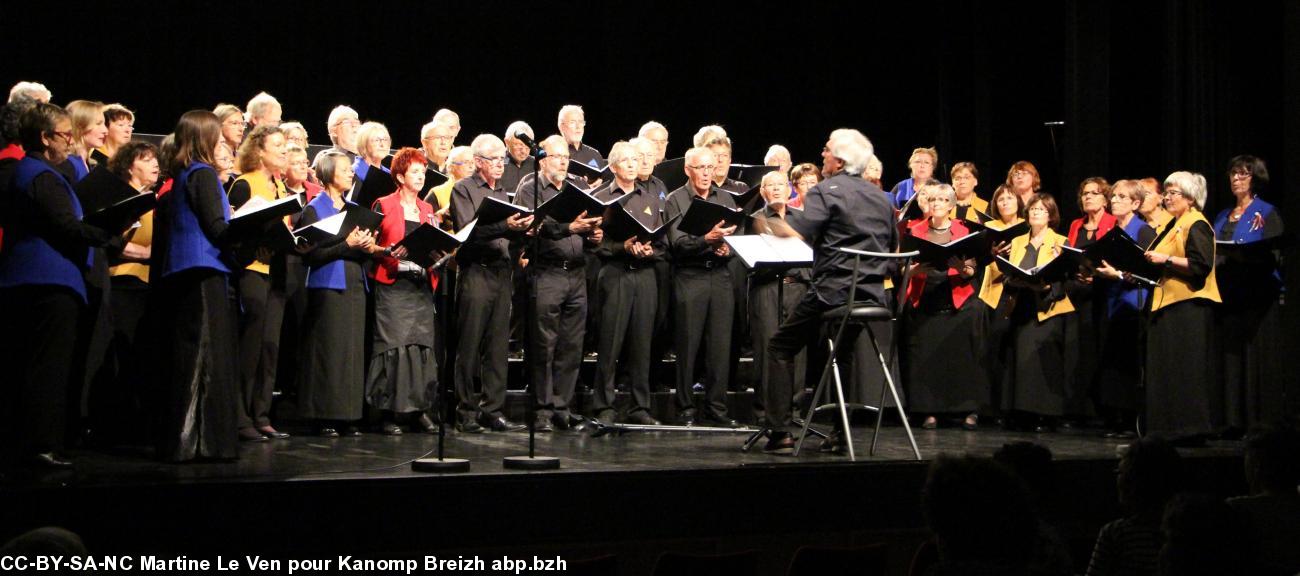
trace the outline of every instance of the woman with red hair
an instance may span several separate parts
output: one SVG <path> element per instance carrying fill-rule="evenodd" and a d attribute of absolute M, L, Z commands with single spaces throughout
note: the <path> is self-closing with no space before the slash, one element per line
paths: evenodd
<path fill-rule="evenodd" d="M 380 432 L 390 435 L 402 434 L 398 421 L 403 416 L 413 419 L 418 430 L 435 433 L 437 429 L 426 413 L 431 407 L 437 384 L 437 366 L 434 353 L 435 308 L 429 269 L 409 259 L 405 247 L 397 247 L 378 259 L 370 275 L 375 280 L 372 349 L 367 372 L 366 401 L 384 414 Z M 437 225 L 432 205 L 420 199 L 426 173 L 426 161 L 420 150 L 408 147 L 398 151 L 391 162 L 391 174 L 397 186 L 396 191 L 375 201 L 372 209 L 384 216 L 376 240 L 377 245 L 390 248 L 422 224 Z"/>

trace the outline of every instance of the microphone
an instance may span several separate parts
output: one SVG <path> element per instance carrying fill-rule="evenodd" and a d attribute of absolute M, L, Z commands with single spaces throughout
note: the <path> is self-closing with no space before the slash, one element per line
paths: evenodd
<path fill-rule="evenodd" d="M 536 145 L 532 138 L 526 134 L 522 132 L 516 132 L 513 137 L 519 140 L 532 150 Z"/>
<path fill-rule="evenodd" d="M 1044 122 L 1044 126 L 1064 126 L 1066 123 L 1063 121 L 1051 121 L 1047 122 Z"/>

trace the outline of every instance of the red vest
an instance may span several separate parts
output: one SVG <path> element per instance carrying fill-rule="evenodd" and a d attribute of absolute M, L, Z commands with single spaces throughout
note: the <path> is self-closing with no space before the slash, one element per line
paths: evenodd
<path fill-rule="evenodd" d="M 405 236 L 405 219 L 400 190 L 376 200 L 374 206 L 384 215 L 376 240 L 377 245 L 387 247 L 393 246 Z M 371 273 L 371 277 L 378 282 L 387 285 L 393 284 L 396 280 L 398 268 L 398 260 L 390 256 L 383 256 L 377 262 Z M 420 222 L 435 225 L 433 206 L 417 198 Z M 431 276 L 431 285 L 436 288 L 437 276 Z"/>
<path fill-rule="evenodd" d="M 1103 212 L 1093 239 L 1094 241 L 1098 240 L 1111 230 L 1116 224 L 1117 220 L 1113 215 L 1108 212 Z M 1080 232 L 1088 217 L 1084 216 L 1073 221 L 1070 226 L 1068 236 L 1069 246 L 1076 247 L 1078 242 Z"/>
<path fill-rule="evenodd" d="M 964 303 L 968 299 L 976 292 L 969 279 L 962 278 L 959 270 L 950 267 L 947 272 L 951 289 L 953 305 L 956 309 L 960 309 Z M 916 273 L 911 277 L 906 294 L 909 301 L 913 307 L 919 306 L 926 281 L 926 273 Z M 909 233 L 916 237 L 924 238 L 928 230 L 929 218 L 914 221 L 908 224 Z M 956 240 L 969 234 L 969 229 L 959 220 L 950 218 L 952 240 Z"/>

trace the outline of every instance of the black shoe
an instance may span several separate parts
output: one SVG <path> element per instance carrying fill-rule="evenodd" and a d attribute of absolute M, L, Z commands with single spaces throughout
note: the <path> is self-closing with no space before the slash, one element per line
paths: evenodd
<path fill-rule="evenodd" d="M 327 426 L 317 428 L 317 436 L 325 438 L 337 438 L 341 435 L 339 433 L 335 428 Z"/>
<path fill-rule="evenodd" d="M 696 410 L 691 407 L 680 412 L 678 416 L 677 423 L 682 426 L 695 426 L 698 420 Z"/>
<path fill-rule="evenodd" d="M 615 423 L 616 414 L 614 410 L 608 409 L 598 411 L 594 419 L 601 423 L 606 425 Z"/>
<path fill-rule="evenodd" d="M 824 453 L 842 453 L 847 451 L 847 444 L 844 436 L 840 430 L 833 430 L 819 445 L 818 451 Z"/>
<path fill-rule="evenodd" d="M 569 430 L 571 427 L 571 421 L 572 415 L 564 413 L 554 413 L 550 415 L 549 421 L 554 430 L 561 431 Z"/>
<path fill-rule="evenodd" d="M 795 441 L 791 433 L 782 431 L 771 431 L 768 435 L 769 439 L 762 450 L 766 453 L 771 454 L 786 455 L 793 454 L 795 446 Z"/>
<path fill-rule="evenodd" d="M 579 415 L 571 414 L 565 417 L 566 428 L 575 431 L 584 431 L 589 427 L 589 423 L 587 419 Z"/>
<path fill-rule="evenodd" d="M 734 428 L 738 428 L 742 426 L 739 422 L 727 416 L 715 414 L 706 410 L 702 413 L 703 415 L 702 421 L 707 423 L 716 425 L 720 427 Z"/>
<path fill-rule="evenodd" d="M 657 426 L 663 424 L 652 416 L 647 411 L 641 410 L 628 415 L 625 419 L 625 423 L 630 424 L 639 425 Z"/>
<path fill-rule="evenodd" d="M 509 420 L 503 416 L 497 416 L 488 418 L 480 424 L 485 428 L 495 432 L 512 432 L 526 429 L 526 426 Z"/>
<path fill-rule="evenodd" d="M 403 434 L 403 431 L 400 426 L 392 422 L 385 422 L 380 427 L 380 433 L 389 436 L 399 436 Z"/>
<path fill-rule="evenodd" d="M 69 460 L 59 458 L 52 452 L 33 454 L 29 459 L 29 463 L 34 467 L 48 469 L 65 469 L 73 467 L 73 462 Z"/>
<path fill-rule="evenodd" d="M 548 433 L 553 431 L 550 417 L 545 415 L 539 415 L 535 418 L 533 430 L 537 433 Z"/>
<path fill-rule="evenodd" d="M 254 443 L 259 442 L 265 442 L 269 439 L 253 428 L 250 427 L 246 428 L 240 428 L 238 431 L 238 437 L 240 442 Z"/>
<path fill-rule="evenodd" d="M 257 431 L 269 439 L 286 439 L 290 437 L 290 434 L 282 432 L 269 425 L 258 428 Z"/>
<path fill-rule="evenodd" d="M 484 432 L 484 428 L 479 424 L 476 417 L 471 413 L 458 411 L 457 421 L 454 428 L 459 432 L 464 433 L 476 434 Z"/>
<path fill-rule="evenodd" d="M 430 434 L 438 434 L 439 430 L 437 426 L 428 415 L 424 413 L 420 413 L 420 414 L 415 425 L 418 430 Z"/>

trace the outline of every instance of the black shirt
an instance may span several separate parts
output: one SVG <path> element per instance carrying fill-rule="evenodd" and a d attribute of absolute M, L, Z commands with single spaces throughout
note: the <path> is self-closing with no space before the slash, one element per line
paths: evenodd
<path fill-rule="evenodd" d="M 896 245 L 897 231 L 893 221 L 893 209 L 890 197 L 876 186 L 856 175 L 840 172 L 819 183 L 809 190 L 804 199 L 804 209 L 788 211 L 787 222 L 814 248 L 813 289 L 822 302 L 831 306 L 844 305 L 848 300 L 854 257 L 839 251 L 841 247 L 876 252 L 893 252 Z M 893 273 L 896 266 L 892 261 L 863 259 L 857 289 L 858 298 L 870 298 L 876 303 L 884 303 L 883 279 Z"/>
<path fill-rule="evenodd" d="M 124 237 L 114 235 L 80 220 L 74 215 L 71 189 L 55 174 L 44 172 L 35 177 L 30 185 L 30 196 L 13 191 L 12 206 L 14 213 L 8 217 L 7 226 L 14 231 L 23 230 L 46 241 L 52 248 L 79 265 L 85 263 L 87 247 L 105 248 L 111 254 L 119 253 L 125 245 Z"/>
<path fill-rule="evenodd" d="M 517 234 L 510 230 L 505 220 L 491 224 L 477 223 L 468 240 L 460 247 L 456 258 L 459 263 L 506 263 L 510 260 L 509 239 Z M 470 177 L 458 181 L 452 188 L 450 213 L 457 230 L 462 230 L 475 218 L 477 210 L 486 197 L 490 196 L 504 202 L 510 202 L 510 198 L 498 181 L 496 187 L 490 187 L 478 172 Z"/>
<path fill-rule="evenodd" d="M 678 228 L 679 220 L 671 225 L 667 234 L 669 242 L 669 249 L 678 264 L 689 264 L 693 261 L 715 260 L 729 257 L 719 257 L 713 254 L 714 247 L 707 243 L 702 236 L 697 236 L 681 232 Z M 668 194 L 665 204 L 664 218 L 671 220 L 686 213 L 697 194 L 689 183 Z M 711 187 L 708 194 L 704 199 L 719 205 L 734 209 L 736 208 L 732 195 L 715 187 Z"/>
<path fill-rule="evenodd" d="M 669 192 L 665 183 L 659 178 L 652 174 L 647 179 L 643 180 L 638 179 L 638 184 L 645 186 L 646 190 L 656 196 L 661 202 L 665 200 Z"/>
<path fill-rule="evenodd" d="M 540 227 L 538 238 L 538 252 L 535 263 L 576 263 L 584 260 L 584 236 L 569 231 L 569 223 L 561 223 L 548 216 Z M 562 191 L 546 178 L 542 178 L 538 193 L 541 203 L 546 202 Z M 516 194 L 514 203 L 534 210 L 534 194 L 530 183 L 528 189 Z M 532 242 L 524 239 L 525 249 L 531 250 Z"/>
<path fill-rule="evenodd" d="M 595 191 L 592 197 L 604 202 L 627 195 L 631 196 L 621 203 L 624 209 L 645 227 L 653 230 L 662 224 L 663 218 L 664 201 L 643 181 L 637 181 L 632 192 L 626 192 L 618 186 L 616 181 L 611 181 Z M 602 258 L 627 258 L 623 240 L 606 237 L 595 253 Z M 654 261 L 661 260 L 667 247 L 662 237 L 651 245 L 655 248 L 655 256 L 638 259 L 644 261 Z"/>
<path fill-rule="evenodd" d="M 580 143 L 578 147 L 574 148 L 570 143 L 569 148 L 570 159 L 585 164 L 598 168 L 604 167 L 606 163 L 605 160 L 598 151 L 591 147 Z M 592 164 L 594 160 L 595 164 Z"/>
<path fill-rule="evenodd" d="M 527 175 L 534 173 L 535 159 L 530 156 L 526 157 L 522 163 L 516 164 L 512 157 L 507 154 L 505 168 L 501 181 L 501 187 L 508 191 L 516 191 L 521 180 Z"/>

